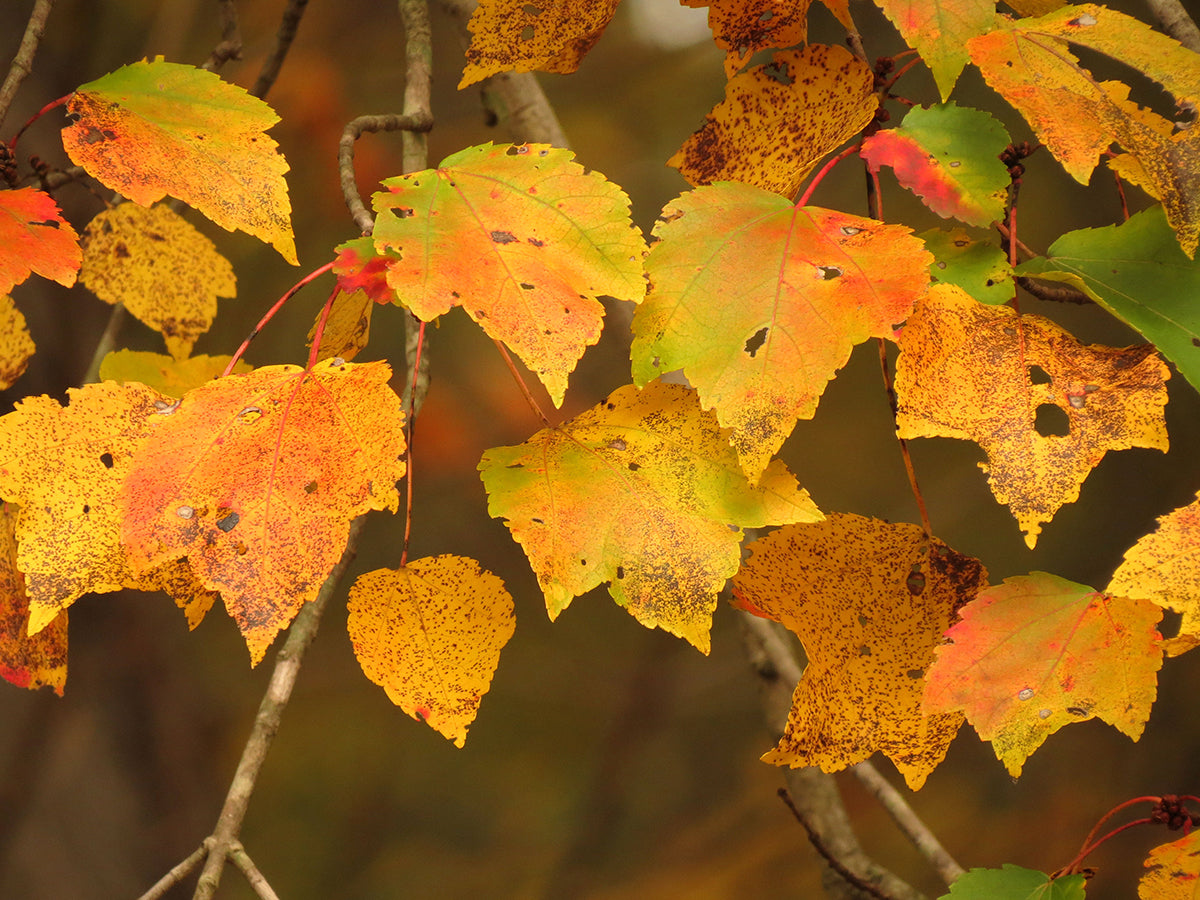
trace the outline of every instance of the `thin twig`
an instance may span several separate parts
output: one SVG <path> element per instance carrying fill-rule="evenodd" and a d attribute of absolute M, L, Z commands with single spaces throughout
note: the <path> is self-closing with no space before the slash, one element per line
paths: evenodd
<path fill-rule="evenodd" d="M 901 794 L 884 778 L 870 761 L 863 761 L 850 768 L 852 772 L 859 781 L 890 815 L 900 829 L 917 850 L 935 869 L 948 886 L 958 879 L 965 871 L 946 850 L 937 837 L 917 815 Z"/>
<path fill-rule="evenodd" d="M 777 793 L 806 832 L 810 842 L 830 867 L 845 880 L 859 889 L 880 900 L 893 900 L 891 895 L 884 893 L 874 885 L 862 880 L 842 864 L 825 845 L 819 833 L 797 807 L 786 788 L 780 788 Z"/>
<path fill-rule="evenodd" d="M 254 85 L 249 92 L 254 96 L 264 98 L 276 80 L 296 34 L 307 5 L 308 0 L 290 0 L 283 14 L 272 51 L 262 67 Z"/>
<path fill-rule="evenodd" d="M 89 384 L 99 380 L 99 370 L 104 358 L 114 349 L 122 325 L 126 315 L 126 310 L 123 304 L 118 303 L 113 308 L 103 333 L 98 341 L 88 368 L 81 381 L 82 384 Z"/>
<path fill-rule="evenodd" d="M 1200 53 L 1200 29 L 1179 0 L 1146 0 L 1148 7 L 1166 32 L 1190 50 Z"/>
<path fill-rule="evenodd" d="M 2 123 L 22 83 L 31 71 L 38 45 L 44 33 L 46 22 L 54 0 L 35 0 L 24 34 L 0 90 L 0 123 Z"/>
<path fill-rule="evenodd" d="M 170 889 L 183 881 L 207 856 L 211 839 L 207 839 L 192 854 L 178 864 L 167 873 L 147 891 L 137 900 L 159 900 L 166 895 Z"/>
<path fill-rule="evenodd" d="M 339 145 L 339 177 L 344 198 L 351 215 L 363 234 L 370 234 L 373 229 L 374 219 L 363 203 L 357 187 L 354 165 L 354 144 L 361 135 L 368 132 L 407 131 L 428 132 L 432 127 L 432 117 L 427 114 L 423 116 L 392 115 L 359 116 L 345 126 Z"/>
<path fill-rule="evenodd" d="M 361 516 L 351 523 L 346 550 L 327 578 L 316 598 L 302 608 L 290 627 L 286 641 L 276 657 L 274 669 L 212 835 L 213 844 L 193 895 L 193 900 L 211 900 L 218 888 L 227 857 L 238 838 L 261 768 L 276 734 L 296 681 L 305 653 L 315 637 L 324 608 L 339 586 L 341 579 L 354 556 L 365 517 Z"/>
<path fill-rule="evenodd" d="M 925 900 L 924 895 L 869 857 L 859 844 L 843 805 L 834 778 L 815 767 L 790 769 L 785 775 L 790 792 L 802 814 L 818 833 L 823 847 L 862 882 L 873 885 L 889 897 L 905 900 Z M 791 706 L 793 690 L 801 677 L 802 670 L 784 637 L 784 630 L 776 624 L 748 613 L 740 616 L 747 656 L 759 682 L 766 721 L 773 735 L 781 734 Z M 824 865 L 822 879 L 827 895 L 838 900 L 859 900 L 867 895 L 854 884 L 847 881 L 832 866 Z"/>
<path fill-rule="evenodd" d="M 244 876 L 251 887 L 262 900 L 279 900 L 279 897 L 253 862 L 243 845 L 238 841 L 234 841 L 229 850 L 229 858 Z"/>
<path fill-rule="evenodd" d="M 221 25 L 221 40 L 214 48 L 209 58 L 200 68 L 215 72 L 231 59 L 240 59 L 243 45 L 239 27 L 237 9 L 235 0 L 218 0 Z"/>

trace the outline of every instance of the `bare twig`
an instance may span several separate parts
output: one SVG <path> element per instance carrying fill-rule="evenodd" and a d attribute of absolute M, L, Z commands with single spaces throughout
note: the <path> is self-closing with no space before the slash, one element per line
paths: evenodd
<path fill-rule="evenodd" d="M 354 147 L 357 140 L 364 133 L 396 131 L 429 131 L 432 126 L 432 116 L 414 117 L 393 114 L 363 116 L 357 117 L 345 126 L 339 145 L 339 174 L 342 192 L 351 215 L 363 234 L 370 234 L 373 229 L 374 219 L 363 203 L 357 187 L 354 165 Z"/>
<path fill-rule="evenodd" d="M 883 892 L 875 886 L 861 879 L 842 864 L 825 845 L 819 833 L 795 804 L 786 788 L 779 788 L 778 794 L 796 819 L 805 830 L 812 845 L 831 868 L 847 882 L 873 897 L 883 900 L 892 900 L 891 896 Z"/>
<path fill-rule="evenodd" d="M 234 842 L 229 849 L 229 858 L 242 873 L 251 887 L 262 900 L 279 900 L 279 897 L 256 866 L 240 842 Z"/>
<path fill-rule="evenodd" d="M 958 879 L 965 871 L 953 858 L 930 829 L 917 815 L 901 794 L 883 777 L 871 762 L 864 761 L 850 768 L 859 781 L 885 809 L 908 839 L 918 851 L 935 869 L 948 886 Z"/>
<path fill-rule="evenodd" d="M 316 635 L 322 613 L 354 556 L 364 517 L 360 516 L 351 525 L 346 550 L 326 580 L 316 599 L 302 608 L 290 627 L 286 641 L 276 657 L 275 666 L 213 833 L 211 847 L 192 900 L 211 900 L 217 890 L 226 861 L 236 842 L 264 761 L 277 732 L 300 670 L 304 655 Z"/>
<path fill-rule="evenodd" d="M 896 900 L 925 900 L 921 893 L 867 856 L 859 844 L 847 816 L 834 778 L 814 767 L 790 769 L 785 776 L 790 791 L 801 817 L 818 835 L 821 846 L 861 882 Z M 741 618 L 747 654 L 762 691 L 764 712 L 768 726 L 775 735 L 781 734 L 790 709 L 793 689 L 801 676 L 801 670 L 778 625 L 744 612 Z M 828 897 L 838 900 L 861 900 L 872 895 L 846 879 L 833 867 L 827 864 L 822 869 L 822 880 Z"/>
<path fill-rule="evenodd" d="M 276 80 L 296 34 L 307 5 L 308 0 L 289 0 L 276 35 L 275 44 L 270 55 L 264 63 L 256 81 L 250 92 L 253 96 L 264 98 Z"/>
<path fill-rule="evenodd" d="M 553 109 L 533 74 L 506 72 L 489 77 L 480 83 L 484 106 L 497 122 L 505 127 L 513 140 L 545 143 L 558 147 L 568 148 L 569 144 Z M 476 4 L 473 0 L 438 0 L 441 7 L 449 13 L 456 23 L 461 43 L 465 47 L 469 45 L 471 36 L 468 23 Z"/>
<path fill-rule="evenodd" d="M 210 838 L 203 843 L 190 855 L 174 867 L 146 892 L 137 900 L 159 900 L 166 895 L 170 889 L 183 881 L 202 862 L 209 852 Z"/>
<path fill-rule="evenodd" d="M 1190 50 L 1200 53 L 1200 29 L 1179 0 L 1146 0 L 1148 7 L 1166 32 Z"/>
<path fill-rule="evenodd" d="M 240 59 L 243 45 L 239 27 L 237 9 L 235 0 L 219 0 L 219 9 L 221 24 L 221 40 L 214 48 L 208 60 L 200 68 L 215 72 L 231 59 Z"/>
<path fill-rule="evenodd" d="M 115 348 L 118 336 L 126 315 L 126 310 L 123 304 L 117 303 L 113 308 L 103 333 L 98 341 L 88 368 L 81 381 L 82 384 L 90 384 L 99 380 L 99 370 L 104 358 Z"/>
<path fill-rule="evenodd" d="M 24 34 L 0 90 L 0 123 L 2 123 L 22 83 L 31 71 L 37 48 L 45 29 L 45 24 L 52 6 L 52 0 L 35 0 Z"/>

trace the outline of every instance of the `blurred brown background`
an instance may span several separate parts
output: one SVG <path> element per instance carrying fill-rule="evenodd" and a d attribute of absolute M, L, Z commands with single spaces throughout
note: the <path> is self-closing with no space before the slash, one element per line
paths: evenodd
<path fill-rule="evenodd" d="M 756 760 L 769 746 L 732 612 L 718 610 L 711 658 L 635 623 L 601 591 L 578 599 L 552 626 L 524 558 L 500 522 L 491 520 L 474 466 L 485 447 L 523 441 L 538 427 L 489 342 L 456 310 L 430 335 L 435 379 L 417 432 L 414 556 L 451 552 L 474 556 L 505 580 L 515 598 L 519 625 L 463 751 L 402 714 L 359 672 L 346 636 L 344 603 L 332 604 L 265 768 L 242 838 L 282 898 L 737 898 L 818 896 L 815 854 L 774 794 L 782 774 Z M 192 635 L 169 600 L 144 594 L 84 597 L 71 611 L 71 669 L 65 699 L 0 685 L 0 898 L 134 898 L 192 849 L 212 827 L 273 660 L 252 671 L 236 629 L 219 609 Z M 1140 744 L 1093 720 L 1053 736 L 1014 783 L 968 726 L 913 803 L 966 867 L 1013 862 L 1048 871 L 1068 862 L 1094 820 L 1115 803 L 1143 793 L 1199 792 L 1200 731 L 1192 691 L 1200 671 L 1197 653 L 1166 664 L 1154 713 Z M 402 89 L 402 30 L 393 4 L 376 0 L 313 0 L 270 101 L 283 120 L 272 132 L 287 159 L 301 271 L 247 236 L 207 229 L 238 272 L 239 290 L 196 352 L 231 353 L 268 305 L 354 232 L 336 183 L 336 144 L 344 122 L 358 114 L 399 111 Z M 994 580 L 1039 569 L 1103 587 L 1126 548 L 1199 488 L 1200 399 L 1178 376 L 1171 381 L 1170 453 L 1135 450 L 1109 456 L 1029 553 L 1010 515 L 990 499 L 974 445 L 951 441 L 917 441 L 913 453 L 938 537 L 985 562 Z M 692 43 L 674 0 L 628 0 L 576 76 L 542 78 L 581 162 L 626 188 L 642 228 L 687 185 L 663 162 L 723 95 L 721 56 L 708 39 Z M 48 100 L 144 55 L 200 64 L 219 38 L 214 4 L 205 0 L 58 0 L 34 68 L 4 126 L 5 138 Z M 783 454 L 822 508 L 913 521 L 916 514 L 894 443 L 873 345 L 866 345 L 829 387 L 817 418 L 799 425 Z M 61 397 L 83 374 L 109 309 L 81 287 L 68 291 L 36 278 L 13 292 L 41 349 L 2 407 L 32 392 Z M 1031 160 L 1022 199 L 1022 239 L 1043 250 L 1062 230 L 1117 221 L 1115 193 L 1100 174 L 1090 192 L 1071 183 L 1045 153 Z M 436 74 L 431 160 L 504 134 L 487 129 L 475 89 L 455 92 L 462 51 L 450 22 L 435 10 Z M 852 779 L 845 779 L 846 800 L 867 849 L 934 897 L 941 885 Z M 628 380 L 627 335 L 613 327 L 573 377 L 568 411 L 583 409 Z M 253 364 L 304 361 L 303 338 L 325 295 L 311 287 L 268 327 L 248 353 Z M 1092 857 L 1102 870 L 1089 897 L 1131 898 L 1145 851 L 1168 836 L 1133 832 Z M 240 3 L 246 60 L 225 67 L 223 77 L 248 86 L 272 42 L 283 0 Z M 1050 308 L 1026 297 L 1022 309 L 1052 316 L 1087 341 L 1130 344 L 1137 338 L 1094 308 Z M 400 522 L 376 513 L 352 573 L 399 562 Z M 399 171 L 399 137 L 384 135 L 359 141 L 361 191 Z M 846 163 L 822 187 L 813 201 L 864 213 L 861 171 Z M 380 309 L 365 358 L 404 359 L 399 310 Z M 990 109 L 1022 140 L 1025 127 L 968 69 L 955 99 Z M 34 126 L 19 148 L 64 166 L 57 112 Z M 853 5 L 872 55 L 900 50 L 899 39 L 871 5 Z M 940 223 L 885 177 L 887 216 L 922 230 Z M 0 3 L 0 61 L 11 59 L 31 4 Z M 85 188 L 71 184 L 55 193 L 70 218 L 81 224 L 101 206 Z M 900 89 L 925 103 L 935 98 L 927 73 L 914 69 Z M 160 338 L 130 322 L 121 343 L 161 352 Z M 814 8 L 812 40 L 839 40 L 824 8 Z M 220 897 L 251 897 L 239 875 L 227 871 Z"/>

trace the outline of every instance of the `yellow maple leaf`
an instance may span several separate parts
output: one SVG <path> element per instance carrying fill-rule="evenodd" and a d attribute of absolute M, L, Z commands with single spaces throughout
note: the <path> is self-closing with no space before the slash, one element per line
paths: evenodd
<path fill-rule="evenodd" d="M 128 202 L 94 216 L 85 231 L 79 282 L 109 304 L 123 303 L 134 316 L 163 335 L 169 353 L 177 359 L 187 358 L 197 338 L 209 329 L 217 312 L 218 297 L 234 297 L 237 285 L 231 264 L 219 254 L 211 241 L 166 205 L 144 208 Z"/>
<path fill-rule="evenodd" d="M 783 527 L 749 545 L 751 554 L 733 580 L 736 605 L 785 625 L 801 639 L 809 661 L 794 694 L 786 730 L 776 749 L 761 757 L 766 762 L 794 767 L 818 766 L 825 772 L 839 771 L 881 751 L 894 762 L 912 789 L 917 791 L 945 755 L 964 718 L 957 712 L 926 715 L 921 708 L 925 672 L 957 609 L 986 584 L 987 572 L 978 561 L 958 554 L 937 539 L 929 540 L 917 525 L 887 523 L 850 514 L 830 514 L 824 522 Z"/>
<path fill-rule="evenodd" d="M 575 72 L 584 56 L 599 39 L 614 14 L 618 0 L 541 0 L 536 5 L 520 0 L 482 0 L 472 14 L 469 25 L 472 36 L 459 89 L 503 71 L 527 72 L 535 70 L 564 74 Z"/>
<path fill-rule="evenodd" d="M 121 513 L 115 501 L 135 451 L 145 439 L 151 421 L 168 414 L 173 402 L 144 385 L 105 382 L 70 390 L 66 408 L 48 396 L 28 397 L 0 420 L 0 495 L 21 506 L 15 531 L 19 542 L 18 565 L 25 574 L 30 601 L 30 632 L 36 634 L 85 592 L 113 592 L 135 580 L 120 542 Z"/>
<path fill-rule="evenodd" d="M 226 355 L 218 356 L 199 355 L 180 360 L 163 354 L 123 349 L 106 354 L 98 371 L 102 381 L 140 382 L 169 397 L 178 399 L 188 392 L 220 376 L 232 358 Z M 252 371 L 252 366 L 240 359 L 235 366 L 232 374 L 244 374 Z"/>
<path fill-rule="evenodd" d="M 905 439 L 941 436 L 975 441 L 987 453 L 988 463 L 981 463 L 997 501 L 1010 507 L 1032 549 L 1042 528 L 1062 506 L 1077 499 L 1082 482 L 1108 451 L 1140 447 L 1167 450 L 1168 442 L 1163 412 L 1167 401 L 1165 384 L 1170 372 L 1149 344 L 1122 349 L 1094 345 L 1084 346 L 1052 322 L 1036 316 L 1020 315 L 1010 308 L 982 305 L 954 285 L 936 284 L 918 305 L 901 334 L 895 386 L 899 402 L 898 434 Z M 1035 424 L 1043 407 L 1054 407 L 1066 415 L 1068 434 L 1041 434 Z M 1040 384 L 1031 380 L 1036 368 L 1047 376 Z"/>
<path fill-rule="evenodd" d="M 497 666 L 501 650 L 514 633 L 513 602 L 502 581 L 470 558 L 445 555 L 415 560 L 398 569 L 379 569 L 360 575 L 350 590 L 348 628 L 356 656 L 369 680 L 384 687 L 389 698 L 411 716 L 425 722 L 461 748 Z"/>
<path fill-rule="evenodd" d="M 8 294 L 0 294 L 0 390 L 5 390 L 12 386 L 25 371 L 29 361 L 36 349 L 27 327 L 25 319 Z"/>
<path fill-rule="evenodd" d="M 693 186 L 727 180 L 744 182 L 791 197 L 816 163 L 824 156 L 860 132 L 870 122 L 878 106 L 871 69 L 842 47 L 813 44 L 803 49 L 777 52 L 771 64 L 757 66 L 737 75 L 727 83 L 725 99 L 707 115 L 707 122 L 668 160 Z"/>
<path fill-rule="evenodd" d="M 353 360 L 369 341 L 371 321 L 375 303 L 365 290 L 357 290 L 348 293 L 342 290 L 335 298 L 324 328 L 318 356 L 319 361 L 336 357 L 349 361 Z M 306 345 L 311 347 L 321 315 L 321 309 L 307 335 Z"/>
<path fill-rule="evenodd" d="M 1141 538 L 1128 550 L 1106 589 L 1110 593 L 1146 600 L 1183 614 L 1176 637 L 1167 642 L 1168 655 L 1177 655 L 1193 648 L 1200 640 L 1200 493 L 1196 500 L 1159 518 L 1156 531 Z"/>

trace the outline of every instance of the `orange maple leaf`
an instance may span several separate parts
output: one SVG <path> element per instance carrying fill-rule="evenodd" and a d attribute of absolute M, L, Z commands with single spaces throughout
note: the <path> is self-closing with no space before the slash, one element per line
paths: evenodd
<path fill-rule="evenodd" d="M 371 509 L 397 509 L 396 480 L 403 475 L 404 438 L 399 398 L 387 385 L 390 369 L 385 363 L 351 364 L 331 359 L 307 371 L 294 366 L 266 366 L 246 375 L 230 375 L 190 392 L 158 426 L 134 459 L 118 503 L 124 520 L 123 535 L 135 571 L 143 571 L 166 560 L 187 556 L 199 580 L 210 590 L 219 591 L 245 638 L 254 664 L 306 601 L 313 600 L 346 546 L 351 519 Z"/>
<path fill-rule="evenodd" d="M 8 294 L 14 286 L 25 281 L 32 272 L 69 287 L 74 285 L 82 257 L 76 232 L 62 217 L 59 208 L 47 193 L 30 187 L 0 191 L 0 295 Z"/>

